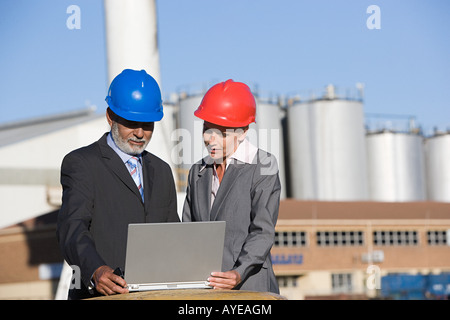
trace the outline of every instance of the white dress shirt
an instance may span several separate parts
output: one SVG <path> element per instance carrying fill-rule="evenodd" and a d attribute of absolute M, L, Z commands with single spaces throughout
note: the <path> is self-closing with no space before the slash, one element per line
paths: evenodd
<path fill-rule="evenodd" d="M 258 148 L 252 144 L 248 141 L 250 140 L 244 139 L 239 145 L 235 152 L 227 159 L 224 174 L 229 165 L 236 160 L 244 163 L 251 164 L 256 156 Z M 215 165 L 213 165 L 213 172 L 211 194 L 211 208 L 213 204 L 220 186 L 220 182 L 217 173 Z"/>

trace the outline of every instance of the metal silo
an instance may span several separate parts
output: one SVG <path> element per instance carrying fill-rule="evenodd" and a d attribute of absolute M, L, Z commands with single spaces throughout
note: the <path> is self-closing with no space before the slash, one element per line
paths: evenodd
<path fill-rule="evenodd" d="M 299 199 L 308 199 L 330 201 L 346 201 L 367 200 L 368 196 L 367 187 L 365 136 L 363 106 L 362 101 L 348 98 L 342 98 L 336 95 L 333 86 L 329 86 L 324 97 L 303 102 L 296 102 L 288 107 L 288 128 L 292 197 Z"/>
<path fill-rule="evenodd" d="M 425 144 L 426 163 L 427 183 L 428 199 L 432 201 L 450 202 L 450 131 L 445 134 L 438 134 L 426 139 Z"/>
<path fill-rule="evenodd" d="M 284 152 L 283 137 L 282 122 L 283 112 L 278 103 L 265 99 L 257 98 L 256 99 L 257 106 L 256 113 L 256 123 L 251 123 L 247 136 L 252 143 L 253 144 L 275 156 L 278 164 L 281 187 L 281 199 L 286 198 L 285 168 L 284 163 Z"/>
<path fill-rule="evenodd" d="M 179 170 L 180 189 L 184 190 L 187 180 L 187 175 L 190 168 L 193 164 L 207 155 L 207 151 L 204 146 L 202 133 L 203 127 L 203 121 L 195 116 L 194 112 L 200 104 L 204 94 L 192 94 L 194 95 L 181 94 L 179 99 L 178 120 L 178 128 L 172 135 L 172 139 L 177 142 L 172 154 L 173 161 L 177 163 Z"/>
<path fill-rule="evenodd" d="M 385 131 L 368 133 L 366 137 L 367 147 L 368 178 L 369 186 L 369 194 L 370 200 L 379 201 L 421 201 L 426 200 L 426 192 L 425 169 L 423 146 L 423 138 L 420 134 Z"/>

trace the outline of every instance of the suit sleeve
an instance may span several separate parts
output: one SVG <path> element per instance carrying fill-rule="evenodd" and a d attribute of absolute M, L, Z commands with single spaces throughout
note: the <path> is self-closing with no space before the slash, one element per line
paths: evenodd
<path fill-rule="evenodd" d="M 80 269 L 83 282 L 87 287 L 95 270 L 102 265 L 106 264 L 96 250 L 92 236 L 89 230 L 93 212 L 93 198 L 94 194 L 93 185 L 93 181 L 87 161 L 77 154 L 71 153 L 64 158 L 61 168 L 61 184 L 63 188 L 62 205 L 58 215 L 57 228 L 57 237 L 60 248 L 65 260 L 71 265 L 77 265 Z"/>
<path fill-rule="evenodd" d="M 269 254 L 274 241 L 275 231 L 275 227 L 277 220 L 280 200 L 281 186 L 279 179 L 278 166 L 274 156 L 263 156 L 257 166 L 253 178 L 251 194 L 252 199 L 251 218 L 251 222 L 248 235 L 241 250 L 235 265 L 234 270 L 238 271 L 243 281 L 250 275 L 259 270 L 263 265 Z"/>

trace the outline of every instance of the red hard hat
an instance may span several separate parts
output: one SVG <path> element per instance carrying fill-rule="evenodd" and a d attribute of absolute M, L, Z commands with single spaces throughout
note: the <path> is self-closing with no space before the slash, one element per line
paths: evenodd
<path fill-rule="evenodd" d="M 244 127 L 255 121 L 256 103 L 253 95 L 250 89 L 246 84 L 229 79 L 227 81 L 216 84 L 209 89 L 204 96 L 199 107 L 194 113 L 194 115 L 203 120 L 214 124 L 226 127 Z"/>

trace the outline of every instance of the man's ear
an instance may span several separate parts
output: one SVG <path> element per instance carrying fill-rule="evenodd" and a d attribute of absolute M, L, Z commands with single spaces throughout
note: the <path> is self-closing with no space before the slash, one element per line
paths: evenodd
<path fill-rule="evenodd" d="M 107 121 L 110 127 L 112 127 L 112 124 L 114 120 L 113 120 L 115 117 L 115 115 L 109 107 L 108 107 L 106 111 L 106 115 Z"/>

